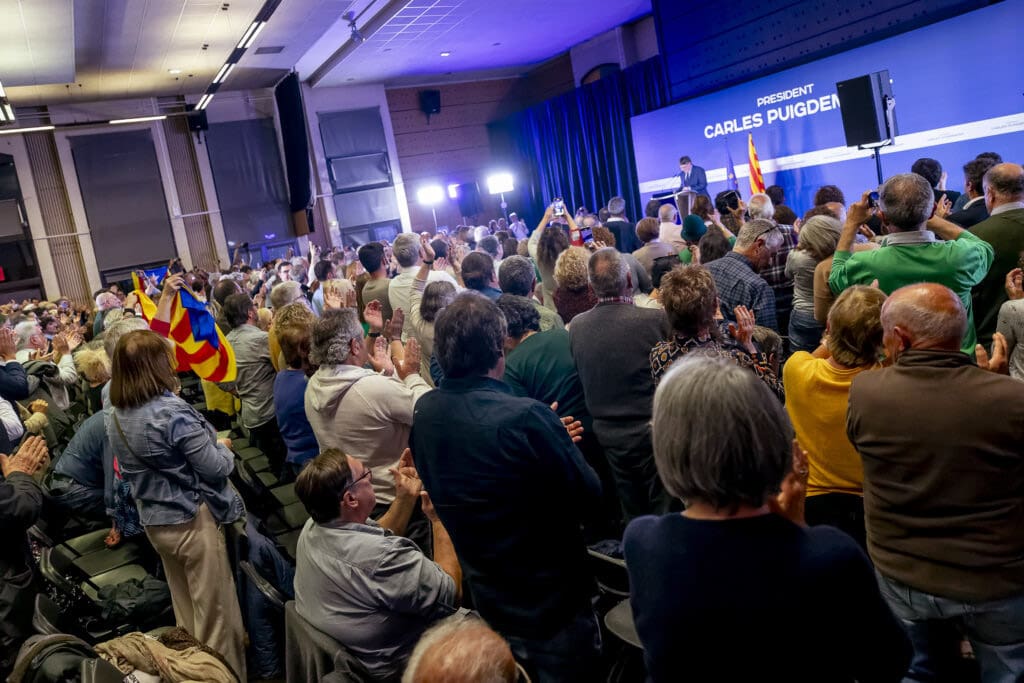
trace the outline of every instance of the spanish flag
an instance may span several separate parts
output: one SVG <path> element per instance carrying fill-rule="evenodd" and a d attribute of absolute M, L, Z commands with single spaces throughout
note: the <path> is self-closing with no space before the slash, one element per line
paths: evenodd
<path fill-rule="evenodd" d="M 172 305 L 170 325 L 154 320 L 158 308 L 145 292 L 137 276 L 133 272 L 133 283 L 141 305 L 143 316 L 152 329 L 174 341 L 179 373 L 192 369 L 200 378 L 213 382 L 230 382 L 236 379 L 236 362 L 234 352 L 203 302 L 199 301 L 184 288 L 179 291 Z"/>
<path fill-rule="evenodd" d="M 763 193 L 765 190 L 765 185 L 758 158 L 752 137 L 752 134 L 748 134 L 748 153 L 749 175 L 751 194 L 758 193 Z"/>

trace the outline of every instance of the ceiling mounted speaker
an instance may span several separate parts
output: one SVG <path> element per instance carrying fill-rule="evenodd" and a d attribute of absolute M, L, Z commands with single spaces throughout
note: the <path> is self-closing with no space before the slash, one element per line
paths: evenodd
<path fill-rule="evenodd" d="M 441 94 L 440 90 L 421 90 L 419 93 L 420 110 L 427 116 L 428 123 L 431 115 L 440 113 L 441 109 Z"/>

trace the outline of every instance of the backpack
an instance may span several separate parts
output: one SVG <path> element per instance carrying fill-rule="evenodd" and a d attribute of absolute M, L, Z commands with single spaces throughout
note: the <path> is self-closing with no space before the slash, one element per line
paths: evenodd
<path fill-rule="evenodd" d="M 92 647 L 77 637 L 65 634 L 55 635 L 38 635 L 30 637 L 21 647 L 12 672 L 7 680 L 11 683 L 80 683 L 82 662 L 98 658 Z"/>

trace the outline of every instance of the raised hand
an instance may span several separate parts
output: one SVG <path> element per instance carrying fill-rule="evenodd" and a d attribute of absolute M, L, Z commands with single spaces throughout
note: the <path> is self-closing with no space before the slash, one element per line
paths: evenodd
<path fill-rule="evenodd" d="M 378 300 L 374 299 L 367 303 L 364 309 L 363 314 L 364 319 L 369 326 L 371 332 L 382 332 L 384 328 L 382 303 Z"/>
<path fill-rule="evenodd" d="M 435 260 L 435 253 L 430 243 L 430 239 L 428 234 L 424 232 L 420 236 L 420 256 L 422 261 L 430 262 Z"/>
<path fill-rule="evenodd" d="M 389 353 L 388 344 L 387 340 L 382 337 L 376 337 L 373 348 L 369 358 L 370 365 L 376 372 L 388 375 L 393 375 L 395 368 Z"/>
<path fill-rule="evenodd" d="M 934 216 L 941 218 L 946 218 L 952 211 L 952 202 L 947 198 L 946 194 L 942 194 L 935 204 Z"/>
<path fill-rule="evenodd" d="M 45 440 L 37 436 L 31 436 L 24 441 L 15 455 L 8 455 L 0 454 L 0 469 L 5 477 L 9 477 L 13 472 L 21 472 L 31 476 L 37 472 L 49 459 Z"/>
<path fill-rule="evenodd" d="M 728 324 L 728 330 L 730 335 L 745 349 L 752 355 L 757 352 L 756 348 L 753 344 L 753 334 L 756 321 L 753 312 L 748 309 L 744 306 L 738 306 L 733 310 L 737 322 Z"/>
<path fill-rule="evenodd" d="M 864 192 L 860 200 L 851 204 L 848 208 L 847 213 L 847 223 L 852 223 L 859 226 L 866 222 L 873 215 L 875 211 L 871 204 L 870 194 L 873 192 L 870 190 Z"/>
<path fill-rule="evenodd" d="M 70 352 L 72 352 L 82 344 L 84 340 L 82 336 L 76 332 L 66 332 L 66 340 Z"/>
<path fill-rule="evenodd" d="M 433 504 L 427 491 L 423 490 L 420 494 L 421 504 L 422 509 L 427 519 L 433 523 L 440 521 Z"/>
<path fill-rule="evenodd" d="M 394 476 L 397 497 L 419 498 L 424 486 L 413 464 L 410 449 L 406 448 L 397 464 L 388 470 Z"/>
<path fill-rule="evenodd" d="M 14 332 L 10 327 L 0 327 L 0 358 L 6 361 L 15 359 L 16 354 L 16 340 Z"/>
<path fill-rule="evenodd" d="M 52 343 L 54 352 L 55 351 L 61 355 L 67 355 L 70 351 L 69 344 L 65 333 L 59 333 L 53 337 Z"/>
<path fill-rule="evenodd" d="M 399 377 L 404 380 L 408 376 L 420 373 L 421 355 L 419 344 L 415 338 L 410 337 L 406 343 L 404 356 L 397 369 Z"/>
<path fill-rule="evenodd" d="M 323 283 L 324 299 L 324 308 L 330 310 L 338 310 L 343 308 L 343 300 L 341 294 L 340 289 L 334 281 L 328 281 Z"/>
<path fill-rule="evenodd" d="M 1024 298 L 1024 271 L 1020 268 L 1015 268 L 1008 273 L 1005 279 L 1005 290 L 1010 300 L 1015 300 Z"/>
<path fill-rule="evenodd" d="M 992 350 L 991 357 L 983 346 L 979 344 L 975 346 L 976 359 L 977 365 L 981 368 L 999 374 L 1009 374 L 1008 363 L 1008 344 L 1004 335 L 998 331 L 993 335 Z"/>
<path fill-rule="evenodd" d="M 393 317 L 386 322 L 384 331 L 389 340 L 400 340 L 402 336 L 402 332 L 404 327 L 404 311 L 400 308 L 393 310 Z"/>
<path fill-rule="evenodd" d="M 809 474 L 809 463 L 807 454 L 794 439 L 792 466 L 791 470 L 783 480 L 778 496 L 769 500 L 769 504 L 773 512 L 789 519 L 799 525 L 806 526 L 804 513 L 805 509 L 807 482 Z"/>

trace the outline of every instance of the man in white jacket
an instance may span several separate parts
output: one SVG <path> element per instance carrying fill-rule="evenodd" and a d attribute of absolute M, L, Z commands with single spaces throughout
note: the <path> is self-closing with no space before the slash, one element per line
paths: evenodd
<path fill-rule="evenodd" d="M 432 388 L 419 374 L 420 362 L 418 346 L 413 338 L 406 346 L 403 360 L 392 364 L 389 349 L 378 331 L 382 328 L 379 305 L 367 307 L 367 319 L 371 327 L 370 335 L 365 338 L 356 310 L 348 308 L 329 311 L 314 325 L 309 359 L 320 366 L 309 380 L 304 397 L 306 414 L 321 450 L 336 448 L 364 463 L 372 472 L 373 487 L 379 504 L 386 508 L 394 500 L 394 487 L 388 470 L 396 464 L 395 456 L 407 448 L 416 400 Z M 375 369 L 365 368 L 368 363 Z"/>

